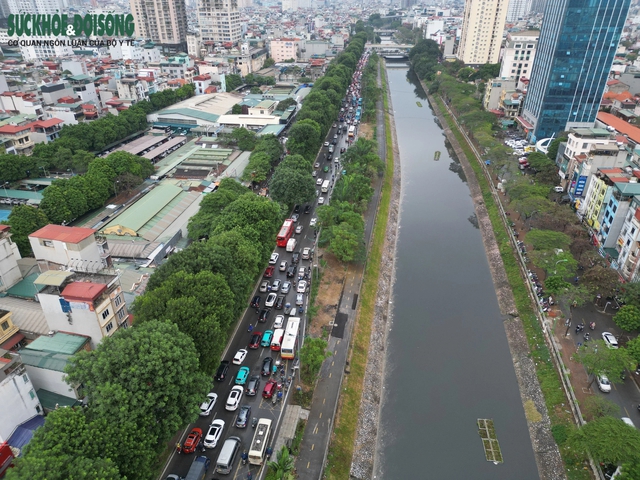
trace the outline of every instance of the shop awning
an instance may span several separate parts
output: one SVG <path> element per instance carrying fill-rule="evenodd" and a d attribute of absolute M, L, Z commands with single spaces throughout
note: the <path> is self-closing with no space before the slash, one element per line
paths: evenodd
<path fill-rule="evenodd" d="M 1 345 L 0 346 L 1 349 L 7 350 L 7 351 L 12 349 L 15 345 L 24 339 L 25 337 L 22 333 L 18 332 L 17 332 Z"/>

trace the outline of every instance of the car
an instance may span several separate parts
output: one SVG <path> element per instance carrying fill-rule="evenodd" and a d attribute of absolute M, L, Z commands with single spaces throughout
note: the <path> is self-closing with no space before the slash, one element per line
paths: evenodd
<path fill-rule="evenodd" d="M 269 380 L 268 380 L 263 390 L 262 395 L 263 398 L 268 399 L 272 398 L 274 393 L 275 393 L 277 388 L 277 384 L 276 380 L 272 379 L 271 379 Z"/>
<path fill-rule="evenodd" d="M 296 297 L 296 306 L 302 306 L 304 302 L 304 299 L 303 294 L 297 294 Z M 294 312 L 295 314 L 295 311 Z"/>
<path fill-rule="evenodd" d="M 275 253 L 272 253 L 269 260 L 269 264 L 272 265 L 276 265 L 279 257 L 279 253 L 273 252 Z"/>
<path fill-rule="evenodd" d="M 200 405 L 200 416 L 209 416 L 211 413 L 214 407 L 218 397 L 216 393 L 210 392 L 207 396 L 206 400 Z"/>
<path fill-rule="evenodd" d="M 301 234 L 303 230 L 303 225 L 298 225 L 297 227 L 296 225 L 295 232 L 297 234 Z"/>
<path fill-rule="evenodd" d="M 299 261 L 300 256 L 300 252 L 298 251 L 294 252 L 293 251 L 292 258 L 292 264 L 297 264 Z"/>
<path fill-rule="evenodd" d="M 334 146 L 337 144 L 337 139 L 333 139 L 331 143 L 333 147 Z"/>
<path fill-rule="evenodd" d="M 249 349 L 257 349 L 259 346 L 261 339 L 262 335 L 261 332 L 253 332 L 250 339 L 248 346 Z"/>
<path fill-rule="evenodd" d="M 196 449 L 202 437 L 202 429 L 195 427 L 197 428 L 193 428 L 187 437 L 182 448 L 182 453 L 193 453 Z"/>
<path fill-rule="evenodd" d="M 297 289 L 297 293 L 305 293 L 307 287 L 307 283 L 305 280 L 301 280 L 298 284 Z"/>
<path fill-rule="evenodd" d="M 238 428 L 246 428 L 248 422 L 251 415 L 251 407 L 248 405 L 243 405 L 240 409 L 236 421 L 235 426 Z"/>
<path fill-rule="evenodd" d="M 265 307 L 272 308 L 274 305 L 277 297 L 276 293 L 272 293 L 274 292 L 271 293 L 270 292 L 265 301 Z"/>
<path fill-rule="evenodd" d="M 296 270 L 296 268 L 294 264 L 287 269 L 286 275 L 288 278 L 293 277 L 294 277 Z"/>
<path fill-rule="evenodd" d="M 331 144 L 327 141 L 328 142 L 324 142 L 324 147 L 329 147 L 330 145 Z"/>
<path fill-rule="evenodd" d="M 610 382 L 607 376 L 603 374 L 596 376 L 596 380 L 598 387 L 603 393 L 607 393 L 611 392 L 612 387 Z"/>
<path fill-rule="evenodd" d="M 304 267 L 299 267 L 298 270 L 298 279 L 303 279 L 306 273 L 306 268 Z"/>
<path fill-rule="evenodd" d="M 609 332 L 602 332 L 602 337 L 607 347 L 613 349 L 617 349 L 618 347 L 618 342 L 615 336 Z"/>
<path fill-rule="evenodd" d="M 322 185 L 322 184 L 324 180 L 323 178 L 319 178 L 316 180 L 316 184 L 317 186 Z"/>
<path fill-rule="evenodd" d="M 236 411 L 242 398 L 243 392 L 243 388 L 237 384 L 236 386 L 232 387 L 226 402 L 225 409 L 228 411 Z"/>
<path fill-rule="evenodd" d="M 305 247 L 302 251 L 302 259 L 304 260 L 308 260 L 310 257 L 311 252 L 311 248 L 309 247 Z"/>
<path fill-rule="evenodd" d="M 320 168 L 320 162 L 316 162 L 314 165 L 315 170 L 316 169 Z"/>
<path fill-rule="evenodd" d="M 236 353 L 233 359 L 233 364 L 237 365 L 241 365 L 245 359 L 247 355 L 248 351 L 245 349 L 239 349 Z"/>
<path fill-rule="evenodd" d="M 299 204 L 295 204 L 297 205 L 294 205 L 293 213 L 299 213 L 300 209 L 300 205 Z"/>
<path fill-rule="evenodd" d="M 277 279 L 272 282 L 271 289 L 272 292 L 276 292 L 280 289 L 282 282 L 282 280 L 278 279 Z"/>
<path fill-rule="evenodd" d="M 263 280 L 260 285 L 259 290 L 261 292 L 267 292 L 269 284 L 269 281 L 267 280 Z"/>
<path fill-rule="evenodd" d="M 286 318 L 282 315 L 277 315 L 274 321 L 273 329 L 282 329 L 284 324 L 284 319 Z"/>
<path fill-rule="evenodd" d="M 261 376 L 257 375 L 253 375 L 249 380 L 245 389 L 245 394 L 249 396 L 255 396 L 260 387 Z"/>
<path fill-rule="evenodd" d="M 259 308 L 260 306 L 261 300 L 261 296 L 257 295 L 256 296 L 255 295 L 250 303 L 250 306 L 253 308 Z"/>
<path fill-rule="evenodd" d="M 279 295 L 276 300 L 274 308 L 277 310 L 281 310 L 283 307 L 285 298 L 283 295 Z"/>
<path fill-rule="evenodd" d="M 323 168 L 323 172 L 327 173 L 328 171 L 329 173 L 329 167 L 330 166 L 326 165 Z"/>
<path fill-rule="evenodd" d="M 292 219 L 294 223 L 297 223 L 299 219 L 299 214 L 296 213 L 291 216 L 291 220 Z"/>
<path fill-rule="evenodd" d="M 337 128 L 337 124 L 335 122 L 333 125 L 333 128 Z"/>
<path fill-rule="evenodd" d="M 265 271 L 263 276 L 267 278 L 271 278 L 273 276 L 275 268 L 274 266 L 269 266 Z"/>
<path fill-rule="evenodd" d="M 321 196 L 321 197 L 318 198 L 318 205 L 323 205 L 325 201 L 325 198 Z"/>
<path fill-rule="evenodd" d="M 211 424 L 206 434 L 205 434 L 203 443 L 206 448 L 215 448 L 222 435 L 225 426 L 225 422 L 220 419 L 215 419 Z"/>
<path fill-rule="evenodd" d="M 262 364 L 261 373 L 262 376 L 270 376 L 272 372 L 271 370 L 273 361 L 272 357 L 265 357 L 263 360 Z"/>
<path fill-rule="evenodd" d="M 287 281 L 285 281 L 282 285 L 280 292 L 284 294 L 290 293 L 289 292 L 291 288 L 291 282 Z"/>
<path fill-rule="evenodd" d="M 316 177 L 317 176 L 317 172 L 315 169 L 312 173 L 312 177 Z"/>
<path fill-rule="evenodd" d="M 310 227 L 314 227 L 317 223 L 317 218 L 312 218 L 309 225 Z"/>
<path fill-rule="evenodd" d="M 270 311 L 270 309 L 264 309 L 260 312 L 258 320 L 260 323 L 264 323 L 267 321 Z"/>
<path fill-rule="evenodd" d="M 184 480 L 183 477 L 181 477 L 176 474 L 168 474 L 165 480 Z"/>
<path fill-rule="evenodd" d="M 266 330 L 263 335 L 260 344 L 261 347 L 269 347 L 271 343 L 273 336 L 273 331 L 271 330 Z"/>
<path fill-rule="evenodd" d="M 279 270 L 280 272 L 284 272 L 286 271 L 288 266 L 288 262 L 286 261 L 282 261 L 280 265 Z"/>
<path fill-rule="evenodd" d="M 246 382 L 250 373 L 250 368 L 245 366 L 240 368 L 236 376 L 235 383 L 237 385 L 244 385 Z"/>
<path fill-rule="evenodd" d="M 556 186 L 555 185 L 554 190 L 556 193 L 560 193 L 564 192 L 564 187 L 560 186 Z"/>
<path fill-rule="evenodd" d="M 228 372 L 229 366 L 229 361 L 223 360 L 220 364 L 214 377 L 216 381 L 220 382 L 224 381 Z"/>
<path fill-rule="evenodd" d="M 308 214 L 310 213 L 312 208 L 311 205 L 305 205 L 304 210 L 304 214 Z"/>

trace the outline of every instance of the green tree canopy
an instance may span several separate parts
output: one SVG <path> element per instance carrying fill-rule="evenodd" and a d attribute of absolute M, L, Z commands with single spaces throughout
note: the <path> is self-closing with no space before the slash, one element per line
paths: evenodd
<path fill-rule="evenodd" d="M 18 246 L 21 256 L 26 257 L 32 255 L 32 251 L 28 236 L 43 227 L 50 223 L 46 215 L 41 209 L 26 205 L 19 205 L 13 208 L 6 222 L 11 226 L 12 239 Z"/>
<path fill-rule="evenodd" d="M 594 340 L 588 344 L 580 347 L 574 357 L 575 360 L 584 365 L 588 372 L 595 375 L 602 374 L 606 374 L 612 383 L 622 382 L 619 373 L 625 370 L 634 368 L 634 361 L 629 352 L 625 349 L 611 349 L 606 347 L 604 341 L 600 340 Z"/>
<path fill-rule="evenodd" d="M 266 180 L 272 167 L 270 159 L 268 154 L 264 152 L 253 152 L 246 167 L 241 177 L 243 181 L 250 181 L 259 183 Z"/>
<path fill-rule="evenodd" d="M 304 174 L 297 170 L 279 167 L 274 173 L 269 183 L 269 189 L 271 197 L 276 201 L 291 207 L 296 204 L 300 204 L 309 202 L 314 198 L 316 188 L 314 178 L 308 173 Z"/>
<path fill-rule="evenodd" d="M 613 417 L 600 417 L 577 429 L 569 436 L 568 443 L 573 449 L 585 454 L 590 453 L 596 462 L 615 464 L 640 460 L 640 431 Z"/>
<path fill-rule="evenodd" d="M 331 352 L 327 350 L 328 343 L 323 338 L 307 338 L 303 346 L 300 350 L 301 373 L 307 380 L 313 381 L 316 377 L 325 359 L 331 356 Z"/>
<path fill-rule="evenodd" d="M 526 243 L 531 244 L 535 250 L 548 250 L 559 249 L 568 250 L 571 242 L 571 239 L 564 233 L 546 230 L 533 229 L 526 234 Z"/>
<path fill-rule="evenodd" d="M 617 326 L 626 331 L 630 331 L 637 330 L 640 326 L 640 309 L 633 305 L 625 305 L 621 307 L 616 315 L 614 315 L 613 319 Z"/>
<path fill-rule="evenodd" d="M 315 157 L 321 144 L 321 132 L 320 125 L 316 122 L 312 120 L 299 120 L 290 128 L 287 146 L 291 154 L 299 154 L 311 162 Z"/>

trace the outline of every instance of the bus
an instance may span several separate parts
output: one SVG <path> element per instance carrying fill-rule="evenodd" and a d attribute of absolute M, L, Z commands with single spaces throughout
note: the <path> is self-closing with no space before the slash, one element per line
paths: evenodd
<path fill-rule="evenodd" d="M 287 324 L 281 346 L 281 357 L 284 359 L 294 359 L 297 347 L 300 319 L 299 317 L 290 317 Z"/>
<path fill-rule="evenodd" d="M 265 418 L 260 418 L 257 424 L 255 432 L 248 455 L 248 459 L 250 464 L 259 466 L 263 464 L 265 457 L 268 444 L 270 440 L 272 420 Z"/>
<path fill-rule="evenodd" d="M 355 126 L 353 125 L 352 124 L 349 128 L 348 132 L 348 136 L 349 138 L 353 138 L 355 135 Z"/>
<path fill-rule="evenodd" d="M 321 192 L 323 193 L 327 193 L 330 185 L 330 180 L 325 180 L 322 185 L 321 188 Z"/>
<path fill-rule="evenodd" d="M 290 219 L 285 220 L 277 237 L 277 247 L 286 247 L 289 240 L 292 236 L 295 228 L 294 220 Z"/>

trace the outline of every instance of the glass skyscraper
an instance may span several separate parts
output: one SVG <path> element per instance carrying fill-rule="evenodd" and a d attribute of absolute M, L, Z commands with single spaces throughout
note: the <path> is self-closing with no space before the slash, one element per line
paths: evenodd
<path fill-rule="evenodd" d="M 553 0 L 546 3 L 542 27 L 522 116 L 525 121 L 520 123 L 528 129 L 534 141 L 551 136 L 570 127 L 591 126 L 595 120 L 631 2 L 631 0 Z"/>

